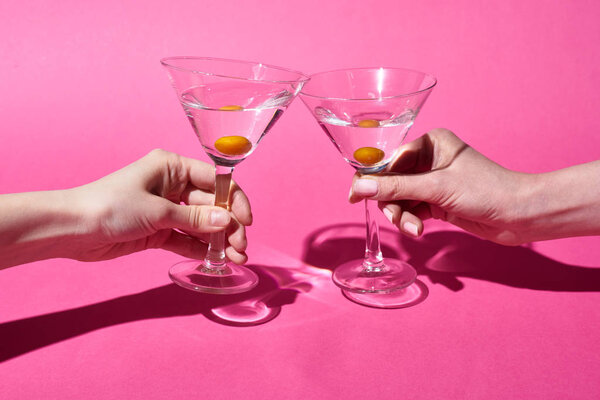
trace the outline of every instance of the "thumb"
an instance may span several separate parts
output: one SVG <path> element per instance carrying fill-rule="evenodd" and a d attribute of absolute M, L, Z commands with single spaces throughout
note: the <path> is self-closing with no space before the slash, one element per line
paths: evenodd
<path fill-rule="evenodd" d="M 356 203 L 366 198 L 381 201 L 410 200 L 416 200 L 430 203 L 434 203 L 440 190 L 439 179 L 436 179 L 435 171 L 425 173 L 417 174 L 361 175 L 355 175 L 349 197 L 350 203 Z"/>
<path fill-rule="evenodd" d="M 159 229 L 179 229 L 185 231 L 203 233 L 208 233 L 220 231 L 229 225 L 231 218 L 229 212 L 225 209 L 217 206 L 197 205 L 183 205 L 167 202 L 166 211 L 159 223 Z"/>

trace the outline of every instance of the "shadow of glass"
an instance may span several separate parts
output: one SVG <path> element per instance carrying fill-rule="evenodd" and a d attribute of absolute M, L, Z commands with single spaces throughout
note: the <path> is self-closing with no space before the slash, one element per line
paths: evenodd
<path fill-rule="evenodd" d="M 0 324 L 0 362 L 4 361 L 43 347 L 105 327 L 141 320 L 201 314 L 212 321 L 230 326 L 253 326 L 270 321 L 279 315 L 283 306 L 294 303 L 298 293 L 308 292 L 313 288 L 309 280 L 296 277 L 293 272 L 283 267 L 256 265 L 249 265 L 259 276 L 260 282 L 254 289 L 245 293 L 230 295 L 215 295 L 193 292 L 171 284 L 93 304 L 66 310 L 8 322 Z"/>
<path fill-rule="evenodd" d="M 478 238 L 465 232 L 451 231 L 441 231 L 428 233 L 419 239 L 410 239 L 393 230 L 384 228 L 381 231 L 382 251 L 385 257 L 396 257 L 409 263 L 415 268 L 420 276 L 427 276 L 432 283 L 439 283 L 454 291 L 458 291 L 464 288 L 464 282 L 458 279 L 462 277 L 483 280 L 513 287 L 536 290 L 573 292 L 600 291 L 600 268 L 586 267 L 562 263 L 538 253 L 529 246 L 510 247 L 497 244 Z M 315 266 L 332 270 L 337 266 L 349 260 L 362 257 L 364 253 L 364 224 L 338 224 L 324 227 L 312 233 L 305 241 L 303 260 Z"/>

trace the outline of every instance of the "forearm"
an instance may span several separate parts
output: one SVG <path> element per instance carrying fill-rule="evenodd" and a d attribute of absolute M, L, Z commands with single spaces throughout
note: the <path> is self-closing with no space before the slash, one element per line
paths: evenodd
<path fill-rule="evenodd" d="M 50 258 L 63 257 L 70 257 L 73 246 L 81 230 L 81 218 L 73 204 L 69 195 L 72 191 L 67 190 L 63 191 L 48 191 L 0 195 L 0 269 L 29 262 Z"/>
<path fill-rule="evenodd" d="M 545 240 L 576 236 L 600 235 L 600 160 L 547 173 L 532 176 L 532 185 L 525 202 L 525 213 L 528 217 L 525 238 L 529 241 Z"/>

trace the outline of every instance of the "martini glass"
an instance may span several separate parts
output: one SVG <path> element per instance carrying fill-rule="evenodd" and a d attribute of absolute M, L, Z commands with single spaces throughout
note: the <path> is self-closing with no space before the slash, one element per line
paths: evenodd
<path fill-rule="evenodd" d="M 255 151 L 259 142 L 272 127 L 302 88 L 308 77 L 298 72 L 258 63 L 233 60 L 198 57 L 169 57 L 161 60 L 162 65 L 166 68 L 178 98 L 204 150 L 216 165 L 215 205 L 229 209 L 229 191 L 234 167 Z M 174 265 L 169 272 L 170 278 L 177 284 L 188 289 L 207 293 L 224 294 L 240 293 L 253 289 L 258 283 L 258 277 L 251 269 L 228 262 L 225 256 L 225 231 L 210 234 L 210 241 L 206 257 L 203 261 L 189 260 Z"/>
<path fill-rule="evenodd" d="M 303 88 L 300 97 L 346 161 L 362 175 L 374 174 L 383 170 L 392 161 L 417 115 L 436 83 L 436 79 L 428 74 L 400 68 L 364 68 L 339 70 L 314 74 Z M 414 268 L 405 262 L 391 258 L 384 259 L 380 250 L 379 229 L 377 223 L 370 213 L 369 201 L 365 199 L 366 229 L 366 249 L 364 258 L 350 261 L 339 266 L 333 272 L 333 282 L 344 291 L 344 295 L 357 303 L 379 308 L 396 308 L 405 306 L 413 297 L 406 288 L 414 282 L 417 274 Z"/>

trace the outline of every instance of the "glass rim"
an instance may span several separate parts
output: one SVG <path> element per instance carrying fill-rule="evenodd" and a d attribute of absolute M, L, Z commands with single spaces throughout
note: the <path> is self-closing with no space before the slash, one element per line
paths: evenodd
<path fill-rule="evenodd" d="M 163 66 L 177 70 L 199 74 L 203 75 L 234 79 L 239 79 L 249 81 L 279 83 L 288 83 L 307 82 L 311 76 L 299 71 L 273 65 L 257 62 L 234 59 L 196 56 L 169 56 L 161 59 L 160 62 Z M 176 66 L 169 62 L 173 60 L 191 60 L 214 61 L 226 62 L 238 64 L 254 65 L 258 65 L 266 67 L 270 69 L 292 73 L 299 75 L 302 79 L 290 80 L 253 79 L 237 76 L 222 74 L 212 73 L 191 68 Z"/>
<path fill-rule="evenodd" d="M 309 80 L 317 76 L 332 73 L 346 71 L 356 71 L 379 70 L 391 70 L 409 72 L 421 74 L 432 79 L 432 83 L 423 89 L 397 95 L 386 96 L 375 98 L 353 98 L 339 97 L 321 96 L 312 94 L 305 92 L 306 88 L 305 85 L 299 94 L 303 96 L 326 100 L 347 101 L 376 101 L 413 96 L 431 90 L 437 83 L 437 78 L 431 74 L 413 69 L 398 67 L 378 67 L 369 67 L 347 68 L 343 68 L 319 72 L 309 75 Z"/>

